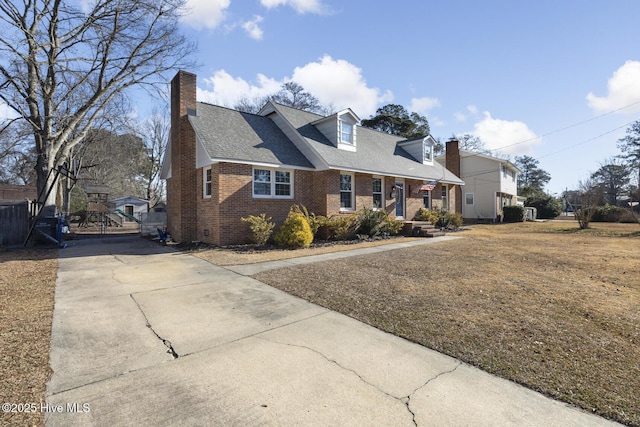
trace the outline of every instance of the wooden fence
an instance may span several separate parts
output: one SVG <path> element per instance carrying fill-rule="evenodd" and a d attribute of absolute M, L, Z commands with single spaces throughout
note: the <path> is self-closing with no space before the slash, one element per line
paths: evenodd
<path fill-rule="evenodd" d="M 19 201 L 15 202 L 5 201 L 0 201 L 0 246 L 18 245 L 22 245 L 28 233 L 30 224 L 30 217 L 31 203 L 26 201 Z"/>

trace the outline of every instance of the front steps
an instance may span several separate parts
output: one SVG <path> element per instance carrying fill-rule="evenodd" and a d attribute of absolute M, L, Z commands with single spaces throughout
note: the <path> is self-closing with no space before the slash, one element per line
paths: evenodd
<path fill-rule="evenodd" d="M 430 237 L 428 238 L 444 236 L 445 234 L 444 232 L 438 229 L 430 223 L 425 221 L 405 221 L 404 234 L 409 236 L 424 237 Z"/>

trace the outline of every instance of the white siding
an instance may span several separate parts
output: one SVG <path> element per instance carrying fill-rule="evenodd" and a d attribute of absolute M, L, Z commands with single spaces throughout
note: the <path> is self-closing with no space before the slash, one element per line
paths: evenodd
<path fill-rule="evenodd" d="M 474 219 L 493 219 L 495 216 L 495 194 L 499 190 L 501 183 L 500 172 L 500 162 L 482 157 L 470 155 L 461 158 L 461 177 L 465 184 L 463 189 L 463 193 L 474 193 L 474 205 L 466 205 L 463 200 L 463 217 Z"/>

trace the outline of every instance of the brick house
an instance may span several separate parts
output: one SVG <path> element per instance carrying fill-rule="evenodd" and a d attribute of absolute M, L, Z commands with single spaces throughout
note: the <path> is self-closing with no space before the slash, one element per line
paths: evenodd
<path fill-rule="evenodd" d="M 453 210 L 458 204 L 455 189 L 465 183 L 433 159 L 434 140 L 431 136 L 409 140 L 379 132 L 359 126 L 360 119 L 352 110 L 346 109 L 327 117 L 269 102 L 255 115 L 196 101 L 196 75 L 180 70 L 171 83 L 171 130 L 161 175 L 167 181 L 167 227 L 176 242 L 197 241 L 218 245 L 246 243 L 249 232 L 248 226 L 240 217 L 265 213 L 279 225 L 284 221 L 292 205 L 301 204 L 314 213 L 327 216 L 349 214 L 365 206 L 385 210 L 399 218 L 411 219 L 420 207 L 442 207 Z"/>

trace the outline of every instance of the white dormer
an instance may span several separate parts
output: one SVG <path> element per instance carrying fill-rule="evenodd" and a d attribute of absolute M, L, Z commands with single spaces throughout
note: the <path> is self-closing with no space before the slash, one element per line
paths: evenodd
<path fill-rule="evenodd" d="M 333 115 L 323 118 L 312 123 L 331 143 L 339 149 L 356 152 L 357 143 L 357 128 L 360 123 L 359 117 L 350 109 L 345 109 Z"/>
<path fill-rule="evenodd" d="M 404 149 L 408 153 L 416 160 L 426 165 L 433 165 L 434 155 L 434 151 L 436 143 L 432 136 L 428 136 L 399 142 L 398 145 Z"/>

